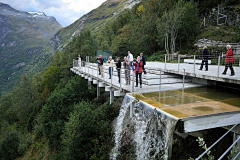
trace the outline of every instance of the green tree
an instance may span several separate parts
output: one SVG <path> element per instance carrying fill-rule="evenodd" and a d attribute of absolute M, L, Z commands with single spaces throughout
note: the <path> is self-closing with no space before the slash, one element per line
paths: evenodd
<path fill-rule="evenodd" d="M 65 123 L 65 128 L 64 133 L 62 137 L 63 141 L 63 149 L 64 159 L 83 159 L 102 160 L 109 159 L 109 153 L 111 149 L 113 144 L 111 142 L 112 137 L 111 128 L 111 123 L 114 118 L 118 112 L 111 107 L 107 102 L 103 105 L 100 106 L 97 104 L 82 102 L 74 106 L 74 110 L 70 115 L 69 121 Z"/>
<path fill-rule="evenodd" d="M 183 1 L 185 0 L 179 0 L 174 6 L 171 10 L 164 13 L 162 17 L 158 20 L 157 24 L 158 32 L 158 39 L 161 44 L 165 43 L 164 44 L 165 48 L 167 54 L 174 54 L 176 49 L 177 43 L 177 39 L 179 35 L 179 31 L 181 33 L 185 33 L 189 31 L 189 34 L 181 34 L 180 42 L 181 41 L 186 41 L 187 38 L 188 40 L 190 36 L 195 35 L 196 35 L 197 31 L 197 27 L 199 23 L 198 17 L 198 13 L 197 6 L 193 1 L 187 2 Z"/>
<path fill-rule="evenodd" d="M 19 134 L 16 130 L 12 130 L 7 133 L 5 137 L 0 140 L 0 158 L 4 160 L 12 160 L 16 159 L 19 155 L 18 149 L 20 140 L 19 139 Z"/>
<path fill-rule="evenodd" d="M 64 124 L 68 119 L 68 117 L 71 112 L 73 108 L 74 103 L 76 103 L 83 100 L 87 100 L 92 98 L 95 94 L 91 94 L 95 91 L 93 88 L 92 92 L 88 91 L 87 85 L 85 84 L 85 80 L 78 76 L 76 76 L 70 80 L 65 86 L 64 88 L 60 89 L 60 87 L 58 87 L 53 91 L 49 97 L 46 102 L 46 105 L 42 108 L 41 115 L 41 122 L 43 127 L 43 131 L 46 137 L 49 141 L 49 146 L 53 149 L 57 149 L 58 151 L 61 147 L 60 144 L 61 142 L 60 137 L 62 134 L 64 126 Z"/>

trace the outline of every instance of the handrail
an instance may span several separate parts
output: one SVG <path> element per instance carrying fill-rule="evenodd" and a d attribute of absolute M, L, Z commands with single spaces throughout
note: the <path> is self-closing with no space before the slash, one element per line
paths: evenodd
<path fill-rule="evenodd" d="M 239 124 L 240 124 L 240 122 L 236 124 L 229 130 L 221 137 L 212 145 L 198 157 L 196 160 L 200 160 L 200 158 L 201 158 L 207 153 L 221 140 L 230 132 Z"/>
<path fill-rule="evenodd" d="M 234 158 L 233 160 L 237 160 L 237 159 L 240 155 L 240 151 Z"/>
<path fill-rule="evenodd" d="M 238 139 L 226 150 L 218 160 L 220 160 L 229 152 L 232 147 L 234 147 L 234 146 L 240 139 L 240 137 L 238 137 Z"/>

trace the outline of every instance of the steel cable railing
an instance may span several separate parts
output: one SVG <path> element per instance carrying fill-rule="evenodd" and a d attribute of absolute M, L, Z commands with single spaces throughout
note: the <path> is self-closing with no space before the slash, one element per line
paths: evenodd
<path fill-rule="evenodd" d="M 240 137 L 238 137 L 238 139 L 225 151 L 218 160 L 220 160 L 233 148 L 240 139 Z"/>
<path fill-rule="evenodd" d="M 237 159 L 240 155 L 240 152 L 232 159 L 235 160 L 239 160 Z"/>
<path fill-rule="evenodd" d="M 158 82 L 159 76 L 158 76 L 160 69 L 164 75 L 161 79 L 163 78 L 161 85 L 168 84 L 183 83 L 183 81 L 188 82 L 189 80 L 187 75 L 194 76 L 208 75 L 218 77 L 220 76 L 225 78 L 232 78 L 221 74 L 224 69 L 225 63 L 224 57 L 219 53 L 215 55 L 217 56 L 212 55 L 208 57 L 209 59 L 208 69 L 211 72 L 199 71 L 201 65 L 202 59 L 202 55 L 193 55 L 189 56 L 183 55 L 165 55 L 163 60 L 161 60 L 165 62 L 159 62 L 159 65 L 151 66 L 148 65 L 146 68 L 149 75 L 144 76 L 142 72 L 142 81 L 144 85 L 151 86 L 159 85 L 159 80 Z M 94 70 L 97 70 L 98 68 L 96 61 L 97 57 L 95 56 L 87 56 L 86 58 L 87 62 L 81 61 L 81 67 L 77 70 L 81 70 L 84 74 L 84 70 L 89 75 L 93 75 Z M 130 75 L 131 79 L 130 88 L 131 92 L 134 92 L 135 88 L 134 89 L 134 84 L 136 80 L 135 74 L 130 68 Z M 164 78 L 172 74 L 177 74 L 182 75 L 184 79 L 180 80 L 180 77 L 173 80 L 165 80 Z M 123 79 L 120 84 L 116 85 L 121 88 L 120 89 L 128 87 L 122 84 L 125 82 L 124 77 L 125 70 L 122 65 L 121 74 L 121 79 Z M 103 67 L 103 72 L 105 76 L 108 72 L 108 64 L 105 60 Z M 238 66 L 239 62 L 239 56 L 235 55 L 235 61 L 233 64 L 234 68 Z M 73 68 L 79 67 L 78 60 L 73 60 Z M 117 72 L 114 66 L 113 76 L 116 78 Z M 113 57 L 114 61 L 116 62 L 117 57 Z M 103 79 L 99 77 L 96 75 L 97 79 Z M 124 58 L 120 56 L 122 62 Z M 103 81 L 108 81 L 105 77 Z M 92 70 L 90 73 L 90 68 Z M 91 61 L 91 66 L 90 64 Z M 149 63 L 151 62 L 146 62 Z M 201 66 L 204 67 L 206 66 Z"/>
<path fill-rule="evenodd" d="M 230 132 L 238 125 L 240 124 L 240 122 L 236 124 L 229 130 L 221 137 L 213 144 L 199 156 L 196 160 L 199 160 L 206 154 L 220 141 Z"/>

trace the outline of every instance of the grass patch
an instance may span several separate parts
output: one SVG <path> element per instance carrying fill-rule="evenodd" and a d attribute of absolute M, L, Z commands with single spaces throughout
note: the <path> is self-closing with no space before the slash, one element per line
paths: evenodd
<path fill-rule="evenodd" d="M 207 27 L 203 29 L 201 33 L 197 38 L 198 39 L 204 38 L 213 40 L 218 41 L 220 41 L 232 43 L 240 43 L 240 28 L 239 28 L 232 26 L 207 26 Z"/>

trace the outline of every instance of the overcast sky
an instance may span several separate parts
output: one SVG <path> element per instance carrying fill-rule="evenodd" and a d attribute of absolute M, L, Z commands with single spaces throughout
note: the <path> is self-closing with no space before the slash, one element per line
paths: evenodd
<path fill-rule="evenodd" d="M 102 3 L 107 0 L 0 0 L 0 2 L 7 4 L 8 4 L 15 9 L 28 12 L 31 11 L 43 12 L 48 16 L 54 16 L 60 24 L 64 27 L 69 25 L 78 19 L 85 14 L 96 8 L 102 4 Z"/>

